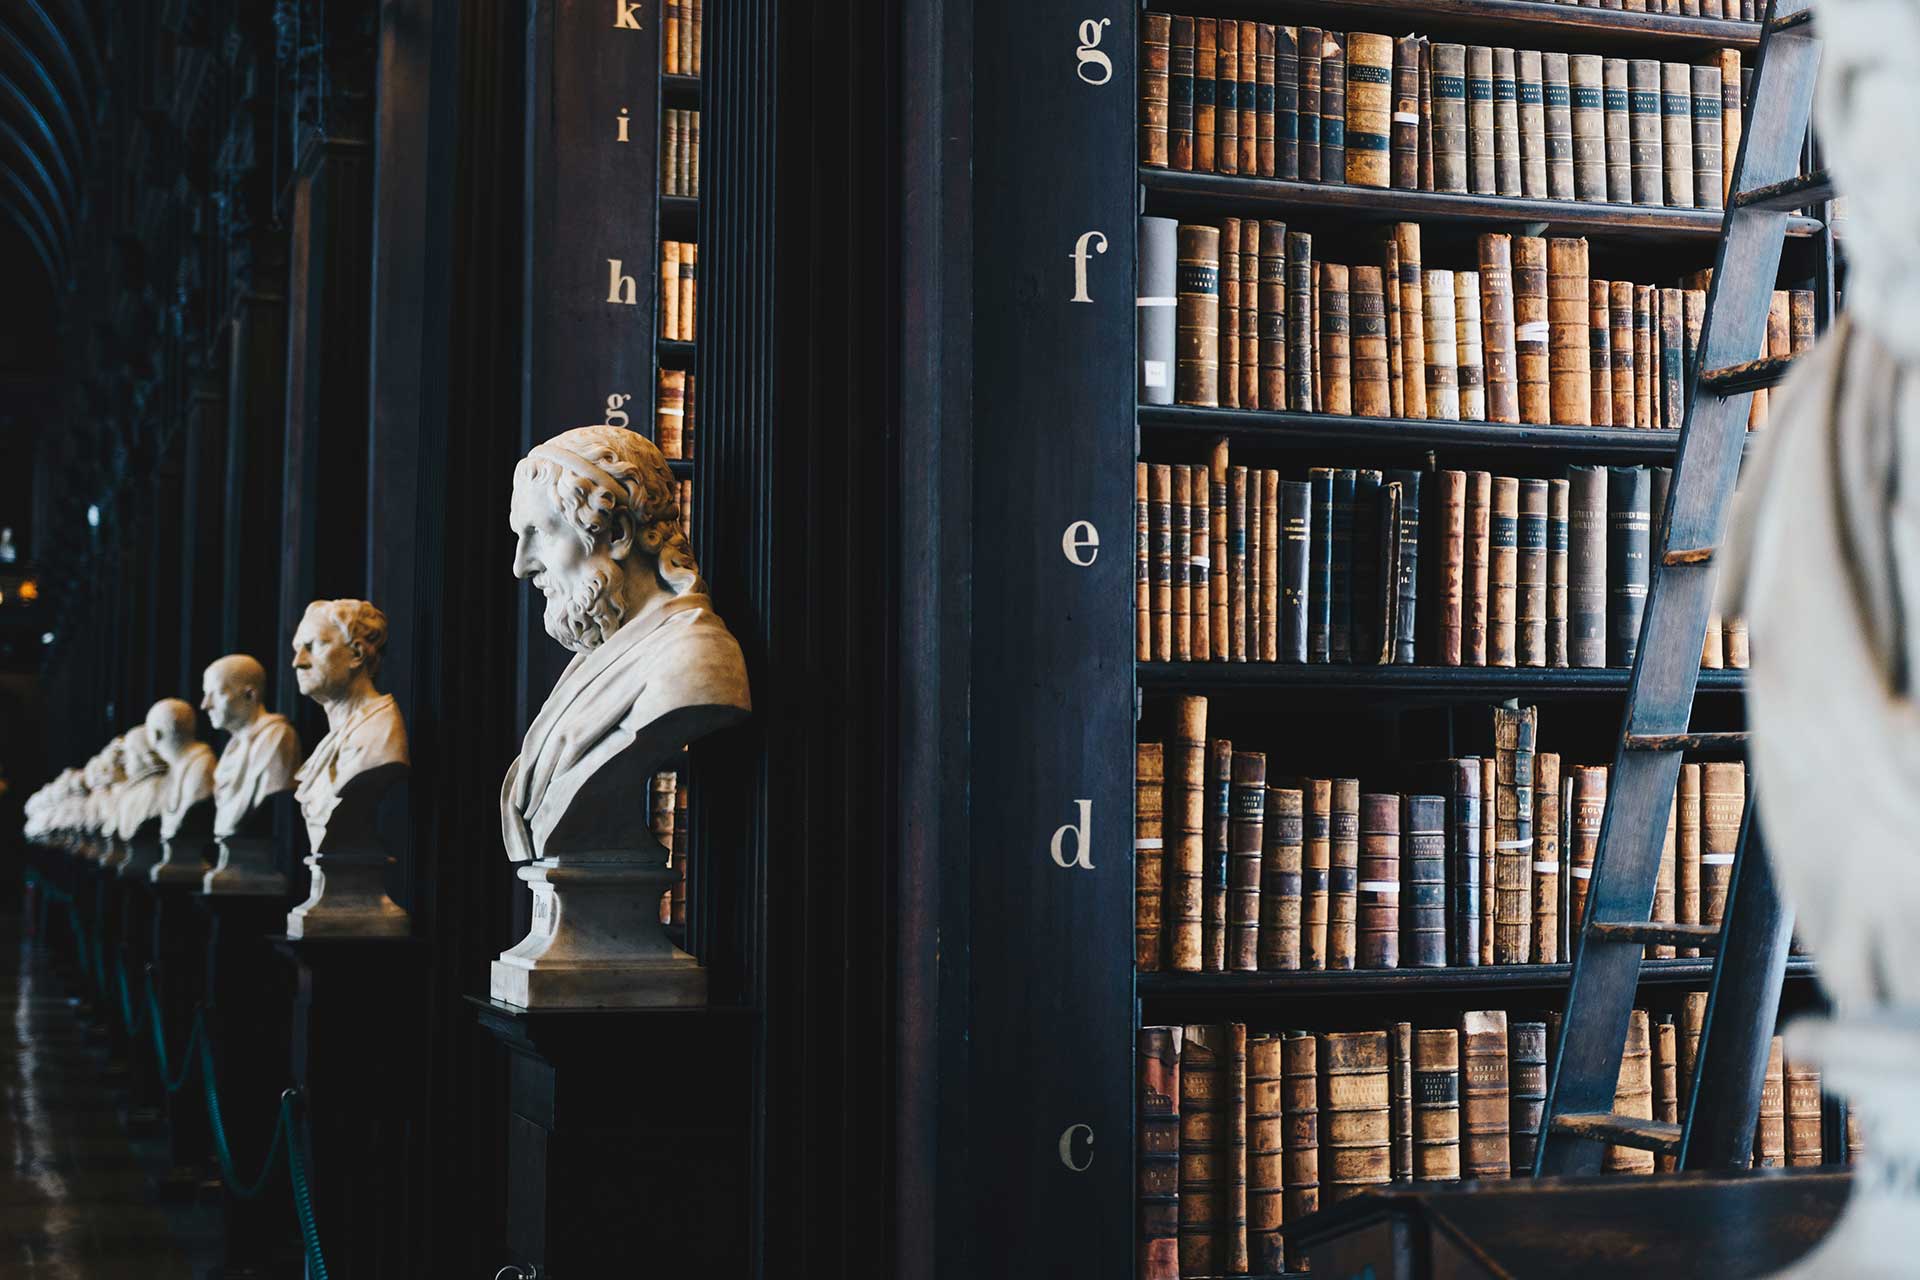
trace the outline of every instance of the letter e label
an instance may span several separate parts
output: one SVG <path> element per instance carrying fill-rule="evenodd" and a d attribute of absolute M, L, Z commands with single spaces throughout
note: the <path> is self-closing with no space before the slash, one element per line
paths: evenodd
<path fill-rule="evenodd" d="M 1097 528 L 1089 521 L 1082 520 L 1071 523 L 1063 533 L 1061 543 L 1063 554 L 1073 564 L 1080 567 L 1090 566 L 1097 559 L 1099 544 Z"/>

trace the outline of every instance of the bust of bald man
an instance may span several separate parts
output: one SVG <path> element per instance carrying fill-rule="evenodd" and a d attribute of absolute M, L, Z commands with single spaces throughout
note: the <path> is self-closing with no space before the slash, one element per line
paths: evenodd
<path fill-rule="evenodd" d="M 237 832 L 249 814 L 271 796 L 292 790 L 301 752 L 298 735 L 286 717 L 265 708 L 266 671 L 259 661 L 243 653 L 217 659 L 204 670 L 202 707 L 215 727 L 231 735 L 212 776 L 215 806 L 214 835 L 225 838 Z"/>
<path fill-rule="evenodd" d="M 182 699 L 170 698 L 156 703 L 149 711 L 145 726 L 149 740 L 157 753 L 167 764 L 166 782 L 160 798 L 161 839 L 172 840 L 192 807 L 212 797 L 216 759 L 210 746 L 198 740 L 196 715 L 192 706 Z"/>

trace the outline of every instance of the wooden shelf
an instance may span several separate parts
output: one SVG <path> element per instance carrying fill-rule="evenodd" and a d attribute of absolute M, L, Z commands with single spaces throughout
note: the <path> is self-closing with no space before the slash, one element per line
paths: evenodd
<path fill-rule="evenodd" d="M 677 479 L 689 479 L 693 477 L 694 471 L 694 465 L 692 459 L 667 459 L 670 470 Z M 668 766 L 663 764 L 663 768 Z"/>
<path fill-rule="evenodd" d="M 1139 973 L 1136 978 L 1138 995 L 1163 1010 L 1192 1005 L 1307 999 L 1346 999 L 1356 996 L 1427 995 L 1461 992 L 1554 990 L 1568 985 L 1572 965 L 1559 963 L 1426 969 L 1212 973 Z M 1649 960 L 1642 965 L 1641 984 L 1698 984 L 1711 978 L 1713 961 L 1704 959 Z M 1786 975 L 1789 981 L 1811 979 L 1817 975 L 1814 959 L 1796 955 L 1787 962 Z"/>
<path fill-rule="evenodd" d="M 698 106 L 701 99 L 701 77 L 688 75 L 662 74 L 660 80 L 663 101 L 670 107 Z"/>
<path fill-rule="evenodd" d="M 1617 240 L 1647 240 L 1669 243 L 1690 239 L 1711 243 L 1721 235 L 1724 211 L 1674 208 L 1358 187 L 1348 185 L 1189 172 L 1142 167 L 1138 179 L 1147 196 L 1145 212 L 1152 214 L 1210 216 L 1226 211 L 1339 211 L 1382 223 L 1398 221 L 1447 222 L 1502 226 L 1543 223 L 1549 235 L 1577 234 Z M 1817 218 L 1789 217 L 1789 234 L 1808 235 L 1820 228 Z M 1555 12 L 1605 12 L 1556 8 Z M 1516 4 L 1532 4 L 1534 0 L 1510 0 Z"/>
<path fill-rule="evenodd" d="M 1258 689 L 1380 693 L 1469 698 L 1607 696 L 1624 694 L 1630 686 L 1630 668 L 1511 668 L 1424 666 L 1380 666 L 1316 663 L 1137 662 L 1135 679 L 1142 691 L 1217 691 Z M 1702 670 L 1699 682 L 1700 693 L 1738 693 L 1744 689 L 1746 672 L 1740 670 Z"/>
<path fill-rule="evenodd" d="M 659 199 L 662 221 L 676 224 L 685 228 L 684 234 L 668 238 L 689 239 L 693 233 L 691 229 L 699 209 L 699 197 L 662 195 Z"/>
<path fill-rule="evenodd" d="M 1655 461 L 1670 460 L 1678 449 L 1679 431 L 1600 427 L 1522 425 L 1347 416 L 1283 411 L 1225 409 L 1172 405 L 1140 405 L 1136 411 L 1142 442 L 1173 442 L 1187 436 L 1199 441 L 1224 436 L 1232 443 L 1290 448 L 1337 446 L 1416 452 L 1437 448 L 1501 451 L 1540 451 L 1605 459 Z"/>
<path fill-rule="evenodd" d="M 1422 35 L 1439 33 L 1487 36 L 1505 44 L 1615 52 L 1659 48 L 1688 56 L 1709 48 L 1733 47 L 1747 52 L 1758 48 L 1761 26 L 1753 22 L 1601 9 L 1539 0 L 1285 0 L 1258 2 L 1228 0 L 1202 11 L 1288 22 L 1322 20 L 1319 24 L 1338 30 L 1373 30 L 1396 34 L 1410 27 Z"/>
<path fill-rule="evenodd" d="M 697 345 L 691 341 L 668 340 L 663 339 L 656 342 L 656 354 L 659 367 L 671 369 L 692 369 Z"/>

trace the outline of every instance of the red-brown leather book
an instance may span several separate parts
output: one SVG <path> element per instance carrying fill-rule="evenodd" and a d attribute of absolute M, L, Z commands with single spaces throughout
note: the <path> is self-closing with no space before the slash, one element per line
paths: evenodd
<path fill-rule="evenodd" d="M 1186 15 L 1172 15 L 1170 19 L 1168 135 L 1168 167 L 1178 171 L 1191 171 L 1194 166 L 1194 107 L 1195 19 Z"/>
<path fill-rule="evenodd" d="M 1393 64 L 1393 110 L 1390 139 L 1391 181 L 1394 188 L 1405 190 L 1419 189 L 1420 61 L 1420 41 L 1415 35 L 1394 39 Z"/>
<path fill-rule="evenodd" d="M 1163 899 L 1163 927 L 1169 935 L 1169 968 L 1183 973 L 1202 970 L 1203 933 L 1202 910 L 1205 855 L 1206 740 L 1208 704 L 1204 697 L 1185 696 L 1174 699 L 1168 739 L 1165 745 L 1166 784 L 1162 817 L 1169 843 Z"/>
<path fill-rule="evenodd" d="M 1152 626 L 1152 657 L 1158 661 L 1169 661 L 1172 656 L 1172 541 L 1172 491 L 1171 468 L 1166 464 L 1151 464 L 1149 472 L 1149 498 L 1150 544 L 1152 559 Z"/>
<path fill-rule="evenodd" d="M 1179 404 L 1212 407 L 1220 405 L 1221 244 L 1218 227 L 1181 223 L 1177 232 L 1175 400 Z"/>
<path fill-rule="evenodd" d="M 658 378 L 656 407 L 655 440 L 664 456 L 671 459 L 683 458 L 683 429 L 687 375 L 685 371 L 661 369 Z"/>
<path fill-rule="evenodd" d="M 1516 368 L 1520 421 L 1529 424 L 1548 424 L 1554 422 L 1549 342 L 1553 328 L 1549 311 L 1547 242 L 1541 237 L 1515 236 L 1512 245 L 1512 270 L 1514 286 Z"/>
<path fill-rule="evenodd" d="M 1637 420 L 1635 405 L 1635 369 L 1634 286 L 1631 282 L 1613 281 L 1607 286 L 1610 364 L 1609 370 L 1610 414 L 1611 424 L 1620 427 L 1639 427 L 1647 425 Z"/>
<path fill-rule="evenodd" d="M 1176 661 L 1189 661 L 1191 657 L 1191 633 L 1192 597 L 1189 562 L 1191 543 L 1191 473 L 1184 464 L 1161 468 L 1169 472 L 1171 492 L 1169 541 L 1171 643 L 1169 657 Z"/>
<path fill-rule="evenodd" d="M 1401 301 L 1399 275 L 1399 255 L 1397 242 L 1390 232 L 1381 237 L 1382 281 L 1385 315 L 1388 368 L 1389 412 L 1395 417 L 1404 417 L 1406 365 L 1403 356 Z"/>
<path fill-rule="evenodd" d="M 1227 567 L 1229 600 L 1227 615 L 1227 634 L 1230 640 L 1230 660 L 1237 662 L 1248 661 L 1248 524 L 1249 516 L 1247 467 L 1232 464 L 1227 470 Z"/>
<path fill-rule="evenodd" d="M 1819 1166 L 1824 1160 L 1823 1146 L 1821 1077 L 1818 1068 L 1789 1058 L 1784 1064 L 1786 1162 L 1791 1167 Z"/>
<path fill-rule="evenodd" d="M 1230 1051 L 1227 1027 L 1211 1024 L 1187 1025 L 1182 1038 L 1180 1064 L 1178 1262 L 1181 1277 L 1212 1276 L 1226 1271 L 1225 1260 L 1218 1251 L 1219 1240 L 1227 1223 L 1228 1176 L 1224 1151 L 1229 1121 L 1225 1113 L 1230 1085 L 1225 1079 Z"/>
<path fill-rule="evenodd" d="M 1532 857 L 1531 960 L 1536 963 L 1556 963 L 1561 959 L 1558 941 L 1560 933 L 1561 789 L 1561 759 L 1557 753 L 1539 752 L 1534 759 L 1534 842 Z"/>
<path fill-rule="evenodd" d="M 1189 467 L 1189 489 L 1192 512 L 1189 524 L 1189 573 L 1191 600 L 1190 641 L 1192 658 L 1198 662 L 1214 657 L 1211 628 L 1211 536 L 1212 516 L 1210 470 L 1206 464 L 1194 464 Z"/>
<path fill-rule="evenodd" d="M 1284 1240 L 1281 1229 L 1285 1220 L 1284 1203 L 1285 1127 L 1283 1040 L 1279 1035 L 1250 1036 L 1247 1046 L 1247 1101 L 1248 1123 L 1247 1171 L 1247 1229 L 1250 1272 L 1275 1276 L 1285 1270 Z"/>
<path fill-rule="evenodd" d="M 1414 1117 L 1412 1026 L 1407 1022 L 1396 1022 L 1389 1027 L 1390 1156 L 1391 1181 L 1397 1184 L 1411 1183 L 1413 1179 Z"/>
<path fill-rule="evenodd" d="M 1428 418 L 1425 367 L 1426 356 L 1424 282 L 1420 228 L 1417 223 L 1395 223 L 1394 234 L 1399 270 L 1399 305 L 1403 374 L 1403 413 L 1409 419 Z"/>
<path fill-rule="evenodd" d="M 1460 1145 L 1458 1031 L 1450 1029 L 1420 1029 L 1412 1034 L 1412 1119 L 1413 1135 L 1412 1168 L 1413 1180 L 1421 1182 L 1457 1180 L 1460 1176 Z"/>
<path fill-rule="evenodd" d="M 1261 501 L 1261 561 L 1259 607 L 1259 660 L 1270 663 L 1279 660 L 1279 616 L 1282 585 L 1280 571 L 1280 551 L 1283 537 L 1279 474 L 1276 470 L 1264 469 L 1259 472 Z"/>
<path fill-rule="evenodd" d="M 1518 480 L 1517 515 L 1515 530 L 1515 665 L 1541 667 L 1547 665 L 1547 558 L 1547 512 L 1548 482 L 1540 479 L 1526 478 Z M 1500 515 L 1498 495 L 1496 497 L 1496 519 Z"/>
<path fill-rule="evenodd" d="M 1256 71 L 1256 158 L 1258 175 L 1270 178 L 1276 176 L 1276 159 L 1277 29 L 1274 23 L 1258 23 L 1257 28 Z"/>
<path fill-rule="evenodd" d="M 1518 556 L 1519 482 L 1515 477 L 1496 476 L 1491 479 L 1491 508 L 1489 518 L 1488 601 L 1487 626 L 1487 665 L 1499 667 L 1516 666 L 1518 625 Z M 1541 626 L 1544 622 L 1542 597 Z"/>
<path fill-rule="evenodd" d="M 1231 1274 L 1246 1274 L 1249 1265 L 1248 1198 L 1249 1114 L 1248 1109 L 1248 1034 L 1245 1022 L 1227 1024 L 1228 1065 L 1225 1078 L 1228 1086 L 1226 1101 L 1227 1133 L 1224 1149 L 1228 1187 L 1223 1237 L 1216 1248 L 1223 1270 Z"/>
<path fill-rule="evenodd" d="M 1359 828 L 1357 967 L 1370 969 L 1395 968 L 1399 965 L 1400 873 L 1401 865 L 1400 796 L 1392 794 L 1364 794 L 1359 797 Z"/>
<path fill-rule="evenodd" d="M 1208 745 L 1206 761 L 1205 863 L 1203 869 L 1203 943 L 1202 970 L 1208 972 L 1224 972 L 1226 964 L 1230 810 L 1232 759 L 1232 742 L 1215 737 Z"/>
<path fill-rule="evenodd" d="M 1180 1086 L 1181 1028 L 1151 1025 L 1138 1032 L 1139 1094 L 1138 1211 L 1138 1274 L 1142 1280 L 1179 1280 L 1178 1234 L 1180 1195 Z"/>
<path fill-rule="evenodd" d="M 1653 1119 L 1653 1070 L 1650 1026 L 1648 1012 L 1635 1008 L 1631 1013 L 1617 1081 L 1614 1114 L 1648 1120 Z M 1609 1144 L 1604 1152 L 1603 1167 L 1607 1172 L 1641 1174 L 1653 1173 L 1655 1166 L 1654 1153 L 1640 1149 Z"/>
<path fill-rule="evenodd" d="M 1532 930 L 1531 926 L 1533 843 L 1533 771 L 1538 709 L 1498 707 L 1493 710 L 1496 772 L 1495 807 L 1495 876 L 1493 884 L 1495 907 L 1494 962 L 1499 965 L 1528 963 Z"/>
<path fill-rule="evenodd" d="M 1463 542 L 1462 665 L 1487 666 L 1490 592 L 1492 477 L 1485 471 L 1466 472 Z"/>
<path fill-rule="evenodd" d="M 1259 356 L 1258 405 L 1269 410 L 1286 409 L 1287 357 L 1287 227 L 1284 222 L 1268 220 L 1259 223 L 1258 342 Z"/>
<path fill-rule="evenodd" d="M 1216 171 L 1216 141 L 1217 121 L 1215 80 L 1218 54 L 1218 19 L 1194 17 L 1193 114 L 1193 172 L 1209 173 Z"/>
<path fill-rule="evenodd" d="M 1498 423 L 1519 423 L 1520 416 L 1516 366 L 1515 299 L 1511 251 L 1512 237 L 1504 233 L 1483 233 L 1478 240 L 1480 312 L 1487 421 Z"/>
<path fill-rule="evenodd" d="M 1297 1221 L 1319 1210 L 1320 1169 L 1318 1063 L 1318 1039 L 1312 1033 L 1293 1031 L 1284 1034 L 1282 1045 L 1283 1075 L 1282 1079 L 1284 1159 L 1284 1220 Z M 1289 1250 L 1288 1262 L 1295 1271 L 1303 1269 L 1304 1258 Z"/>
<path fill-rule="evenodd" d="M 1263 846 L 1266 804 L 1266 757 L 1260 753 L 1234 751 L 1231 760 L 1232 775 L 1228 829 L 1228 928 L 1226 969 L 1233 971 L 1253 971 L 1258 969 Z"/>
<path fill-rule="evenodd" d="M 1240 300 L 1241 304 L 1239 372 L 1240 384 L 1239 400 L 1241 407 L 1251 409 L 1263 407 L 1260 396 L 1261 374 L 1260 329 L 1261 236 L 1262 222 L 1248 217 L 1241 222 Z"/>
<path fill-rule="evenodd" d="M 1218 345 L 1219 377 L 1219 404 L 1224 407 L 1240 407 L 1243 306 L 1241 273 L 1243 260 L 1239 248 L 1242 239 L 1240 218 L 1223 218 L 1219 226 L 1220 295 Z"/>
<path fill-rule="evenodd" d="M 1269 786 L 1264 796 L 1266 804 L 1259 904 L 1260 914 L 1258 959 L 1261 970 L 1297 970 L 1301 967 L 1304 807 L 1302 790 Z"/>
<path fill-rule="evenodd" d="M 1678 1124 L 1680 1119 L 1678 1083 L 1677 1030 L 1670 1015 L 1653 1024 L 1654 1118 L 1663 1123 Z M 1673 1172 L 1677 1165 L 1672 1154 L 1660 1154 L 1656 1162 L 1659 1172 Z"/>
<path fill-rule="evenodd" d="M 1215 150 L 1214 155 L 1214 172 L 1236 175 L 1239 171 L 1239 48 L 1240 25 L 1236 20 L 1223 18 L 1218 20 L 1214 91 Z"/>
<path fill-rule="evenodd" d="M 1394 92 L 1394 40 L 1388 36 L 1357 32 L 1347 36 L 1345 148 L 1344 180 L 1351 185 L 1384 188 L 1390 185 L 1392 116 Z"/>
<path fill-rule="evenodd" d="M 1583 925 L 1585 909 L 1601 825 L 1605 811 L 1609 769 L 1605 766 L 1579 766 L 1574 771 L 1573 799 L 1574 805 L 1572 833 L 1567 862 L 1567 901 L 1570 936 L 1576 935 Z"/>
<path fill-rule="evenodd" d="M 1258 46 L 1259 24 L 1255 21 L 1243 20 L 1239 24 L 1238 77 L 1239 130 L 1238 135 L 1238 172 L 1246 177 L 1259 176 Z"/>
<path fill-rule="evenodd" d="M 1355 968 L 1357 951 L 1357 895 L 1360 841 L 1360 817 L 1361 799 L 1358 779 L 1339 778 L 1332 780 L 1329 853 L 1328 934 L 1327 969 L 1346 970 Z"/>
<path fill-rule="evenodd" d="M 1385 417 L 1391 415 L 1391 398 L 1385 306 L 1381 268 L 1369 265 L 1356 265 L 1350 271 L 1352 412 L 1364 416 Z"/>
<path fill-rule="evenodd" d="M 1211 544 L 1209 563 L 1209 596 L 1212 613 L 1209 630 L 1212 655 L 1215 660 L 1226 660 L 1230 655 L 1230 601 L 1228 544 L 1229 486 L 1229 448 L 1223 437 L 1214 443 L 1209 466 L 1209 505 Z"/>
<path fill-rule="evenodd" d="M 1676 786 L 1676 919 L 1683 923 L 1697 924 L 1702 922 L 1701 862 L 1702 844 L 1700 764 L 1683 762 Z M 1700 948 L 1679 948 L 1679 956 L 1692 958 L 1700 956 Z"/>
<path fill-rule="evenodd" d="M 1390 1100 L 1388 1035 L 1378 1031 L 1324 1033 L 1319 1038 L 1321 1141 L 1320 1187 L 1322 1204 L 1330 1207 L 1365 1191 L 1368 1187 L 1387 1184 L 1391 1177 Z"/>
<path fill-rule="evenodd" d="M 1159 970 L 1162 945 L 1162 888 L 1165 874 L 1163 810 L 1162 805 L 1165 782 L 1164 746 L 1158 742 L 1136 744 L 1136 826 L 1135 849 L 1136 892 L 1136 967 L 1142 971 Z"/>
<path fill-rule="evenodd" d="M 1680 1087 L 1683 1092 L 1691 1090 L 1694 1072 L 1698 1062 L 1698 1048 L 1703 1032 L 1708 996 L 1707 991 L 1690 991 L 1685 994 L 1682 1008 L 1680 1034 Z"/>
<path fill-rule="evenodd" d="M 1508 1177 L 1511 1170 L 1507 1015 L 1501 1010 L 1463 1012 L 1460 1019 L 1461 1081 L 1462 1175 L 1467 1179 Z"/>
<path fill-rule="evenodd" d="M 1171 16 L 1163 13 L 1148 12 L 1141 15 L 1141 52 L 1138 76 L 1140 121 L 1139 126 L 1140 162 L 1143 166 L 1165 168 L 1169 162 L 1169 124 L 1171 45 Z"/>
<path fill-rule="evenodd" d="M 1264 506 L 1262 501 L 1263 473 L 1258 469 L 1249 469 L 1246 476 L 1246 519 L 1245 590 L 1246 636 L 1245 661 L 1261 661 L 1261 629 L 1262 577 L 1264 566 Z"/>
<path fill-rule="evenodd" d="M 1555 667 L 1569 666 L 1570 549 L 1570 482 L 1565 479 L 1549 479 L 1547 485 L 1546 554 L 1547 560 L 1546 645 L 1547 665 Z"/>
<path fill-rule="evenodd" d="M 1592 423 L 1592 388 L 1590 368 L 1590 320 L 1588 274 L 1588 247 L 1585 238 L 1559 237 L 1547 241 L 1547 299 L 1549 374 L 1552 420 L 1555 424 L 1584 426 Z"/>
<path fill-rule="evenodd" d="M 1350 416 L 1353 411 L 1351 364 L 1348 267 L 1336 263 L 1320 262 L 1318 266 L 1319 305 L 1318 360 L 1321 390 L 1320 412 Z"/>
<path fill-rule="evenodd" d="M 1708 762 L 1701 765 L 1701 923 L 1712 925 L 1722 924 L 1745 803 L 1745 764 L 1735 762 Z"/>
<path fill-rule="evenodd" d="M 1547 1081 L 1547 1024 L 1537 1021 L 1515 1021 L 1510 1024 L 1508 1032 L 1509 1074 L 1509 1149 L 1512 1176 L 1530 1176 L 1533 1168 L 1544 1109 Z"/>
<path fill-rule="evenodd" d="M 1656 873 L 1656 884 L 1649 919 L 1653 921 L 1676 921 L 1675 866 L 1677 858 L 1677 789 L 1670 801 L 1660 860 Z M 1656 944 L 1642 951 L 1644 957 L 1656 959 L 1670 959 L 1676 957 L 1676 948 L 1669 944 Z"/>
<path fill-rule="evenodd" d="M 1438 591 L 1433 614 L 1435 620 L 1435 657 L 1441 665 L 1460 666 L 1463 658 L 1463 621 L 1466 591 L 1466 539 L 1467 473 L 1458 471 L 1440 471 L 1434 477 L 1435 494 L 1432 517 L 1439 554 L 1436 562 Z"/>
<path fill-rule="evenodd" d="M 1782 1036 L 1775 1036 L 1771 1038 L 1760 1099 L 1754 1139 L 1753 1168 L 1779 1168 L 1787 1165 L 1785 1101 L 1784 1049 Z"/>
<path fill-rule="evenodd" d="M 1310 970 L 1328 969 L 1332 804 L 1332 781 L 1327 779 L 1302 779 L 1303 805 L 1303 863 L 1301 967 Z"/>

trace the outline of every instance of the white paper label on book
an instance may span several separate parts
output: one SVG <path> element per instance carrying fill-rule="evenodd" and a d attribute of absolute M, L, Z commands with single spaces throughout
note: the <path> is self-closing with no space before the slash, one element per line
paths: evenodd
<path fill-rule="evenodd" d="M 1592 867 L 1576 867 L 1568 867 L 1569 874 L 1576 878 L 1587 880 L 1591 878 L 1592 872 Z"/>
<path fill-rule="evenodd" d="M 1400 891 L 1400 885 L 1398 881 L 1362 881 L 1357 885 L 1358 891 L 1393 895 L 1397 895 Z"/>
<path fill-rule="evenodd" d="M 1723 853 L 1707 854 L 1703 853 L 1700 857 L 1701 864 L 1714 866 L 1731 865 L 1735 859 L 1735 853 Z"/>
<path fill-rule="evenodd" d="M 1162 838 L 1137 838 L 1134 843 L 1134 847 L 1138 850 L 1158 850 L 1164 847 Z"/>
<path fill-rule="evenodd" d="M 1534 861 L 1533 868 L 1536 873 L 1549 874 L 1557 874 L 1561 868 L 1557 862 L 1550 862 Z"/>
<path fill-rule="evenodd" d="M 1142 365 L 1142 379 L 1145 386 L 1157 388 L 1168 385 L 1165 361 L 1143 360 Z"/>
<path fill-rule="evenodd" d="M 1548 340 L 1550 335 L 1550 323 L 1545 321 L 1535 321 L 1516 326 L 1516 341 L 1536 341 L 1544 342 Z"/>

